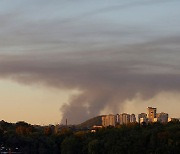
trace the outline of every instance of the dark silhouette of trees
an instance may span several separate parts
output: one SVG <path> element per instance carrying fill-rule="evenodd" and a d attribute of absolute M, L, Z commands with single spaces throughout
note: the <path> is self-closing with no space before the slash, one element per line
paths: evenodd
<path fill-rule="evenodd" d="M 24 122 L 17 122 L 16 124 L 8 123 L 4 121 L 0 121 L 0 134 L 1 152 L 8 152 L 8 150 L 13 151 L 19 152 L 27 154 L 50 154 L 48 153 L 57 154 L 112 154 L 121 154 L 125 153 L 132 154 L 137 154 L 141 153 L 150 154 L 162 154 L 173 154 L 180 153 L 180 122 L 177 121 L 168 123 L 167 124 L 155 123 L 140 125 L 136 123 L 127 125 L 119 125 L 116 127 L 111 127 L 99 129 L 94 133 L 92 133 L 88 130 L 83 130 L 73 129 L 65 127 L 60 128 L 57 133 L 54 130 L 54 126 L 34 126 Z"/>

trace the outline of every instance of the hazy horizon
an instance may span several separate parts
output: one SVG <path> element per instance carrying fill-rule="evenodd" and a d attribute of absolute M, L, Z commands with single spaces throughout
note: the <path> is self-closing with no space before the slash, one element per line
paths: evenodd
<path fill-rule="evenodd" d="M 135 114 L 146 111 L 147 106 L 157 107 L 158 112 L 167 112 L 172 117 L 180 118 L 180 17 L 180 13 L 179 9 L 180 1 L 176 0 L 103 0 L 96 1 L 94 0 L 89 1 L 85 0 L 53 0 L 49 1 L 45 0 L 20 0 L 11 2 L 3 0 L 0 3 L 0 91 L 1 119 L 11 122 L 22 121 L 26 121 L 33 124 L 46 124 L 65 123 L 66 117 L 69 123 L 74 124 L 80 123 L 90 118 L 101 114 L 118 113 L 126 112 Z"/>

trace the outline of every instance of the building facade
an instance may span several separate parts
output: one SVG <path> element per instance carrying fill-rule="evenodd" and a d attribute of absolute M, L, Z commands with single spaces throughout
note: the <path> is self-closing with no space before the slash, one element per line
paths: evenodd
<path fill-rule="evenodd" d="M 102 117 L 102 126 L 104 127 L 111 126 L 115 126 L 116 124 L 117 119 L 115 115 L 109 114 L 110 115 L 106 115 Z"/>
<path fill-rule="evenodd" d="M 126 113 L 121 114 L 119 116 L 120 124 L 126 124 L 130 123 L 130 115 Z"/>
<path fill-rule="evenodd" d="M 159 113 L 156 114 L 157 121 L 163 123 L 167 123 L 168 121 L 168 114 L 163 112 Z"/>
<path fill-rule="evenodd" d="M 148 116 L 148 121 L 150 122 L 154 122 L 154 118 L 156 118 L 156 108 L 150 107 L 147 108 Z"/>
<path fill-rule="evenodd" d="M 142 114 L 138 114 L 138 121 L 139 123 L 146 122 L 147 122 L 147 114 L 145 113 L 140 113 Z"/>
<path fill-rule="evenodd" d="M 135 114 L 131 114 L 130 117 L 130 121 L 131 123 L 135 123 L 136 122 L 136 118 Z"/>

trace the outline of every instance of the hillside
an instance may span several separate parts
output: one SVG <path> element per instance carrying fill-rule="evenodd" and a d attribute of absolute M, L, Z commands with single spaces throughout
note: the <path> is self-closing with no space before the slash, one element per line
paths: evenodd
<path fill-rule="evenodd" d="M 95 125 L 102 125 L 102 116 L 96 116 L 98 117 L 94 117 L 76 126 L 79 128 L 90 128 Z"/>

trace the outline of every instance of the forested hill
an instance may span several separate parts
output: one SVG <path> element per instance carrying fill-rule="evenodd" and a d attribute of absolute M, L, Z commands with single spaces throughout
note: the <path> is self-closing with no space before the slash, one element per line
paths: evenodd
<path fill-rule="evenodd" d="M 76 126 L 79 128 L 91 128 L 95 125 L 102 125 L 102 116 L 96 116 L 98 117 L 94 117 Z"/>

